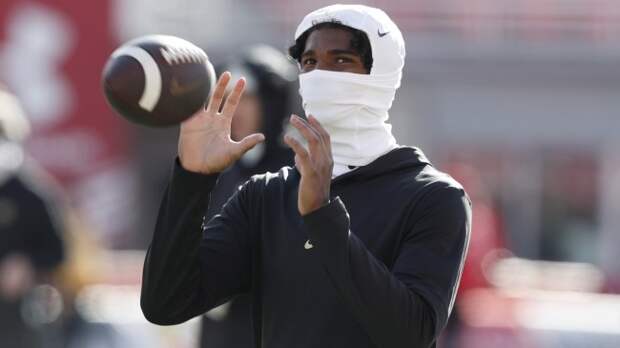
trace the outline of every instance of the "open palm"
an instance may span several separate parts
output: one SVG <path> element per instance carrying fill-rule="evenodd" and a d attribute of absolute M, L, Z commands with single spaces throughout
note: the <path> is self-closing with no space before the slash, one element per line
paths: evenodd
<path fill-rule="evenodd" d="M 225 94 L 226 88 L 232 76 L 226 71 L 219 79 L 206 109 L 199 112 L 181 124 L 178 151 L 181 164 L 186 170 L 204 174 L 209 174 L 221 172 L 238 160 L 242 155 L 264 139 L 264 135 L 256 133 L 248 136 L 237 143 L 230 138 L 232 118 L 245 88 L 245 81 L 242 77 L 236 84 L 220 110 Z"/>

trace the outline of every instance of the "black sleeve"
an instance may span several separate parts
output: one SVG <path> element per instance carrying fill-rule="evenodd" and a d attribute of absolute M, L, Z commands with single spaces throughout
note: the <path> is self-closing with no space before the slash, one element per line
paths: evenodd
<path fill-rule="evenodd" d="M 23 206 L 20 209 L 22 213 L 20 220 L 20 224 L 23 229 L 22 234 L 25 241 L 26 252 L 38 272 L 48 272 L 60 265 L 64 257 L 64 245 L 62 237 L 64 231 L 63 218 L 58 210 L 62 207 L 62 203 L 57 197 L 53 196 L 52 190 L 43 185 L 36 185 L 27 180 L 21 178 L 17 181 L 21 187 L 20 194 L 20 201 Z"/>
<path fill-rule="evenodd" d="M 244 219 L 242 212 L 243 189 L 235 193 L 219 214 L 214 217 L 206 229 L 203 218 L 209 203 L 209 196 L 217 181 L 217 175 L 201 175 L 184 170 L 177 161 L 174 168 L 171 181 L 162 201 L 153 237 L 145 258 L 142 282 L 141 299 L 141 308 L 147 320 L 156 324 L 165 325 L 178 324 L 203 313 L 244 290 L 244 286 L 249 278 L 248 253 L 245 249 L 249 244 L 237 239 L 245 236 L 237 229 Z"/>
<path fill-rule="evenodd" d="M 468 242 L 471 223 L 471 208 L 469 200 L 461 189 L 453 187 L 443 187 L 426 195 L 409 220 L 412 226 L 401 246 L 396 262 L 391 270 L 373 256 L 356 236 L 349 231 L 349 217 L 343 202 L 338 197 L 327 205 L 304 217 L 304 222 L 312 242 L 326 268 L 331 280 L 354 315 L 377 347 L 428 347 L 433 343 L 446 323 L 458 285 Z"/>
<path fill-rule="evenodd" d="M 64 251 L 63 240 L 61 236 L 63 232 L 61 217 L 57 216 L 56 211 L 46 202 L 41 199 L 34 199 L 28 207 L 28 221 L 25 223 L 27 227 L 28 241 L 27 245 L 32 262 L 37 271 L 44 272 L 51 271 L 63 261 L 64 255 Z"/>

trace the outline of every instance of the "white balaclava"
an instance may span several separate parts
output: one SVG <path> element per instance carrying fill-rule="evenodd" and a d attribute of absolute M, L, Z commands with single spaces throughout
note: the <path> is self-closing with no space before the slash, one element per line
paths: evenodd
<path fill-rule="evenodd" d="M 326 22 L 335 22 L 364 32 L 369 39 L 373 60 L 370 74 L 362 74 L 321 70 L 316 69 L 310 72 L 299 74 L 300 93 L 306 115 L 312 115 L 318 119 L 330 135 L 334 162 L 333 177 L 346 173 L 351 167 L 364 166 L 397 147 L 396 141 L 391 132 L 391 125 L 386 123 L 389 117 L 388 113 L 400 84 L 405 56 L 405 47 L 402 35 L 395 23 L 382 10 L 362 5 L 332 5 L 317 10 L 307 15 L 299 25 L 295 33 L 295 40 L 314 26 Z"/>

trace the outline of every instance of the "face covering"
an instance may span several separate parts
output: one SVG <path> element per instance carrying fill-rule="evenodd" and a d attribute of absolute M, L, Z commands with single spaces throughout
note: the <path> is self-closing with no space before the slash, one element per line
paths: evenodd
<path fill-rule="evenodd" d="M 303 107 L 307 116 L 312 115 L 318 120 L 330 135 L 334 165 L 334 176 L 345 173 L 349 166 L 357 167 L 366 165 L 382 155 L 397 147 L 396 141 L 391 132 L 391 125 L 386 123 L 389 116 L 388 111 L 392 104 L 395 92 L 392 78 L 352 73 L 327 71 L 323 70 L 314 70 L 300 75 L 300 93 L 303 103 Z"/>
<path fill-rule="evenodd" d="M 312 12 L 305 16 L 295 32 L 295 40 L 319 23 L 335 21 L 343 25 L 360 30 L 366 34 L 371 46 L 373 61 L 370 74 L 361 74 L 316 70 L 299 75 L 300 93 L 306 115 L 313 115 L 325 127 L 331 138 L 334 163 L 333 177 L 348 172 L 350 166 L 356 167 L 366 165 L 398 146 L 391 132 L 391 126 L 386 123 L 389 117 L 388 113 L 400 84 L 405 57 L 405 44 L 400 30 L 384 11 L 379 9 L 361 5 L 331 5 Z"/>

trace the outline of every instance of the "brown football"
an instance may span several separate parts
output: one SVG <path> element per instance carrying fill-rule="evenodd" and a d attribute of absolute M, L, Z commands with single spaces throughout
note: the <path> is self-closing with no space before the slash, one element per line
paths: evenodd
<path fill-rule="evenodd" d="M 200 48 L 188 41 L 174 36 L 150 35 L 135 39 L 124 44 L 113 52 L 105 65 L 102 78 L 103 88 L 107 101 L 120 115 L 133 122 L 154 127 L 177 125 L 198 111 L 205 104 L 216 79 L 215 73 L 206 53 Z"/>

